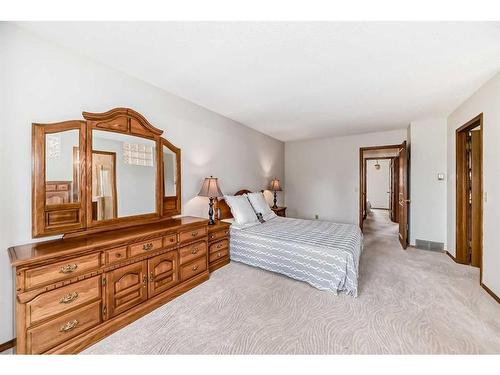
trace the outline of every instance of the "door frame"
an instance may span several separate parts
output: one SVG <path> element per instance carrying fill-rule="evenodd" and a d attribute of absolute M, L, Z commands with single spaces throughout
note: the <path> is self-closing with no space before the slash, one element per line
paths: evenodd
<path fill-rule="evenodd" d="M 365 183 L 364 189 L 366 193 L 367 186 L 366 181 L 367 183 L 367 161 L 370 160 L 390 160 L 396 158 L 394 157 L 387 156 L 385 157 L 370 157 L 364 158 L 364 185 Z M 389 166 L 389 170 L 390 176 L 389 185 L 391 185 L 392 181 L 392 175 L 393 171 Z M 389 209 L 388 209 L 390 212 L 392 201 L 392 195 L 389 199 Z"/>
<path fill-rule="evenodd" d="M 363 229 L 363 224 L 365 217 L 364 213 L 365 209 L 366 201 L 363 197 L 364 193 L 366 196 L 366 164 L 363 155 L 365 151 L 372 151 L 390 149 L 399 149 L 401 146 L 401 144 L 385 145 L 376 146 L 360 147 L 359 150 L 359 201 L 358 212 L 359 210 L 358 224 L 361 230 Z M 386 158 L 393 158 L 391 157 L 378 157 L 379 160 Z"/>
<path fill-rule="evenodd" d="M 456 215 L 455 232 L 455 262 L 463 264 L 469 264 L 467 257 L 467 198 L 465 194 L 467 187 L 467 181 L 465 168 L 467 167 L 466 154 L 466 149 L 467 133 L 480 125 L 480 143 L 483 144 L 483 113 L 480 114 L 467 122 L 456 130 L 455 139 L 456 182 L 455 189 L 455 193 L 456 197 L 455 202 Z M 483 246 L 484 244 L 483 234 L 484 230 L 483 223 L 483 201 L 484 197 L 483 160 L 483 149 L 481 146 L 480 165 L 480 196 L 481 214 L 479 218 L 480 235 L 481 239 L 480 274 L 480 280 L 482 283 Z"/>
<path fill-rule="evenodd" d="M 113 205 L 113 219 L 117 219 L 117 193 L 116 172 L 116 152 L 108 151 L 92 150 L 92 154 L 102 155 L 106 155 L 111 156 L 113 165 L 112 172 L 112 180 L 113 182 L 112 191 L 113 197 L 112 195 Z M 92 163 L 94 162 L 94 158 L 92 158 Z"/>

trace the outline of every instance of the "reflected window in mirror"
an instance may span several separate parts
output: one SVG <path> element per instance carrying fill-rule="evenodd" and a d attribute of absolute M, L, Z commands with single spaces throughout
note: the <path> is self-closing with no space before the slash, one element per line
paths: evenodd
<path fill-rule="evenodd" d="M 79 202 L 79 178 L 80 174 L 79 167 L 79 130 L 74 129 L 65 131 L 45 134 L 45 204 L 48 206 L 62 204 Z"/>
<path fill-rule="evenodd" d="M 165 145 L 162 146 L 163 150 L 162 154 L 163 160 L 163 170 L 164 192 L 164 197 L 175 197 L 177 193 L 177 180 L 177 165 L 176 154 Z"/>
<path fill-rule="evenodd" d="M 112 132 L 93 129 L 92 137 L 92 219 L 98 221 L 138 215 L 156 213 L 156 142 L 149 139 Z"/>

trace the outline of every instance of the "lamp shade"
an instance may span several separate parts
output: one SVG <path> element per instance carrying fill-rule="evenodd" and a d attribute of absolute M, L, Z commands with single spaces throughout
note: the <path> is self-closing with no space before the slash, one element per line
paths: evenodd
<path fill-rule="evenodd" d="M 274 179 L 271 181 L 270 190 L 273 191 L 282 191 L 282 190 L 279 179 Z"/>
<path fill-rule="evenodd" d="M 222 197 L 223 195 L 218 185 L 218 179 L 211 176 L 209 178 L 205 178 L 201 189 L 198 195 L 199 196 L 215 198 L 216 197 Z"/>

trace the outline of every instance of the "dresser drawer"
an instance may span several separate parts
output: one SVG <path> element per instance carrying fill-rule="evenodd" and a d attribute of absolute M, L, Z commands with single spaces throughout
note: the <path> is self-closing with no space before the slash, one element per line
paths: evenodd
<path fill-rule="evenodd" d="M 163 245 L 164 247 L 168 247 L 175 246 L 177 243 L 177 234 L 175 233 L 173 234 L 167 235 L 163 237 Z"/>
<path fill-rule="evenodd" d="M 195 260 L 195 261 L 185 265 L 181 266 L 180 272 L 181 276 L 181 281 L 184 281 L 201 273 L 206 270 L 207 266 L 206 261 L 207 263 L 206 257 L 202 257 Z"/>
<path fill-rule="evenodd" d="M 112 264 L 123 260 L 127 258 L 127 247 L 119 247 L 121 248 L 117 248 L 105 251 L 105 263 L 108 264 Z"/>
<path fill-rule="evenodd" d="M 91 304 L 52 320 L 37 327 L 27 330 L 27 336 L 28 352 L 34 354 L 40 354 L 84 332 L 97 325 L 101 322 L 101 302 L 99 301 Z"/>
<path fill-rule="evenodd" d="M 100 264 L 100 254 L 97 253 L 71 259 L 53 264 L 32 269 L 29 269 L 25 272 L 26 284 L 27 289 L 48 284 L 83 273 L 94 270 L 99 268 Z"/>
<path fill-rule="evenodd" d="M 100 298 L 100 283 L 101 277 L 97 276 L 92 278 L 75 283 L 52 291 L 41 294 L 26 304 L 26 309 L 28 325 L 31 325 L 64 312 L 70 309 L 81 306 L 85 304 Z"/>
<path fill-rule="evenodd" d="M 130 257 L 131 257 L 147 252 L 160 249 L 163 247 L 163 243 L 162 238 L 155 238 L 157 239 L 153 239 L 134 244 L 129 246 L 130 250 Z"/>
<path fill-rule="evenodd" d="M 227 247 L 223 249 L 210 254 L 209 261 L 210 263 L 216 261 L 225 257 L 229 254 L 229 250 Z"/>
<path fill-rule="evenodd" d="M 197 258 L 206 254 L 207 250 L 207 246 L 205 242 L 199 242 L 194 244 L 180 248 L 179 253 L 180 251 L 180 263 L 181 265 L 186 263 Z"/>
<path fill-rule="evenodd" d="M 209 241 L 212 241 L 217 240 L 223 238 L 227 238 L 225 237 L 229 236 L 229 229 L 224 230 L 211 233 L 209 235 Z"/>
<path fill-rule="evenodd" d="M 227 240 L 221 240 L 223 241 L 219 241 L 210 245 L 209 249 L 209 253 L 211 254 L 222 250 L 223 249 L 227 249 L 229 246 L 229 241 Z"/>
<path fill-rule="evenodd" d="M 207 228 L 205 227 L 202 227 L 188 231 L 184 231 L 179 233 L 179 242 L 182 243 L 193 241 L 206 237 L 207 232 Z"/>

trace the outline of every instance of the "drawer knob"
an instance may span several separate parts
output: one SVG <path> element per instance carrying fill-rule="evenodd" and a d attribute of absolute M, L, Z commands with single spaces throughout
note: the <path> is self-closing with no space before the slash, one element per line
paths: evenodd
<path fill-rule="evenodd" d="M 152 249 L 153 247 L 153 243 L 148 243 L 143 245 L 143 249 L 144 251 L 148 251 Z"/>
<path fill-rule="evenodd" d="M 67 304 L 71 303 L 77 299 L 79 295 L 78 296 L 78 292 L 74 291 L 76 292 L 70 293 L 64 296 L 60 299 L 60 303 L 63 304 Z"/>
<path fill-rule="evenodd" d="M 122 254 L 120 253 L 116 253 L 116 257 L 119 258 L 123 257 L 122 256 Z"/>
<path fill-rule="evenodd" d="M 174 242 L 175 240 L 172 236 L 170 239 L 170 242 Z"/>
<path fill-rule="evenodd" d="M 69 321 L 60 327 L 59 332 L 63 332 L 64 333 L 68 332 L 72 330 L 80 323 L 76 319 L 72 321 Z"/>
<path fill-rule="evenodd" d="M 196 237 L 198 234 L 197 230 L 196 232 L 192 232 L 191 235 L 192 237 Z"/>
<path fill-rule="evenodd" d="M 194 248 L 191 253 L 194 255 L 195 253 L 196 255 L 199 249 L 198 248 Z"/>
<path fill-rule="evenodd" d="M 210 235 L 210 239 L 213 239 L 214 237 L 214 235 Z"/>
<path fill-rule="evenodd" d="M 78 267 L 77 264 L 69 264 L 62 267 L 61 266 L 60 273 L 66 274 L 74 272 L 77 268 Z"/>
<path fill-rule="evenodd" d="M 222 246 L 222 244 L 218 244 L 217 247 L 217 249 L 220 249 Z"/>
<path fill-rule="evenodd" d="M 217 254 L 218 259 L 221 255 L 220 251 L 218 254 L 217 252 Z"/>
<path fill-rule="evenodd" d="M 196 271 L 198 269 L 198 265 L 194 265 L 192 268 L 193 271 Z"/>

